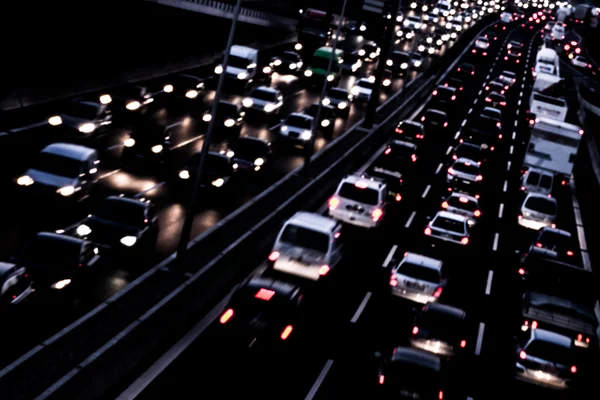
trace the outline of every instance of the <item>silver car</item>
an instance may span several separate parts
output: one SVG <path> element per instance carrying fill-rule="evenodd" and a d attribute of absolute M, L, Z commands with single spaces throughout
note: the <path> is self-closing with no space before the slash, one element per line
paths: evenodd
<path fill-rule="evenodd" d="M 441 204 L 442 209 L 451 213 L 463 216 L 467 218 L 467 222 L 470 227 L 475 225 L 478 222 L 481 215 L 478 199 L 469 195 L 461 193 L 452 193 Z"/>
<path fill-rule="evenodd" d="M 307 143 L 313 138 L 313 117 L 305 114 L 297 113 L 291 113 L 285 120 L 281 120 L 281 124 L 279 130 L 282 137 L 301 143 Z"/>
<path fill-rule="evenodd" d="M 435 302 L 439 299 L 446 284 L 442 261 L 414 253 L 406 252 L 403 258 L 393 270 L 390 279 L 390 289 L 392 295 L 404 298 L 419 303 L 423 304 Z"/>
<path fill-rule="evenodd" d="M 448 242 L 454 243 L 462 245 L 468 245 L 470 234 L 468 230 L 468 221 L 466 217 L 446 211 L 439 211 L 425 229 L 425 235 Z"/>
<path fill-rule="evenodd" d="M 283 95 L 279 90 L 264 86 L 254 88 L 242 102 L 245 109 L 263 113 L 275 115 L 279 113 L 283 104 Z"/>
<path fill-rule="evenodd" d="M 379 179 L 363 177 L 355 175 L 351 175 L 344 178 L 339 184 L 335 194 L 329 201 L 329 216 L 345 223 L 365 228 L 374 228 L 380 225 L 383 219 L 387 195 L 387 185 L 383 181 Z"/>
<path fill-rule="evenodd" d="M 549 195 L 552 191 L 554 176 L 552 173 L 536 168 L 531 168 L 525 172 L 521 178 L 521 183 L 520 190 L 525 193 L 537 193 L 545 195 Z"/>
<path fill-rule="evenodd" d="M 555 222 L 557 215 L 557 203 L 556 199 L 537 193 L 529 193 L 522 204 L 518 218 L 519 225 L 529 229 L 538 230 L 547 226 L 556 227 Z"/>

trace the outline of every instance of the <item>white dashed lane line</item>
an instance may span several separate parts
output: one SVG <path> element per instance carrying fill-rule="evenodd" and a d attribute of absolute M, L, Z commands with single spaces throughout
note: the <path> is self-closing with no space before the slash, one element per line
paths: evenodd
<path fill-rule="evenodd" d="M 452 146 L 449 146 L 446 152 L 446 155 L 450 154 L 450 153 L 452 150 Z"/>
<path fill-rule="evenodd" d="M 505 179 L 503 186 L 503 192 L 506 192 L 507 191 L 507 187 L 508 183 Z"/>
<path fill-rule="evenodd" d="M 514 146 L 512 144 L 509 149 L 509 154 L 510 154 L 512 155 L 514 150 Z"/>
<path fill-rule="evenodd" d="M 498 247 L 499 237 L 499 233 L 495 233 L 494 240 L 493 244 L 492 249 L 494 252 L 497 251 Z"/>
<path fill-rule="evenodd" d="M 477 338 L 477 340 L 475 350 L 475 355 L 480 355 L 482 346 L 483 337 L 485 328 L 485 324 L 482 322 L 480 322 L 479 327 Z"/>
<path fill-rule="evenodd" d="M 487 281 L 486 285 L 485 292 L 486 295 L 490 295 L 491 291 L 492 284 L 493 280 L 493 276 L 494 274 L 493 270 L 489 270 L 488 273 Z"/>
<path fill-rule="evenodd" d="M 461 127 L 464 127 L 466 125 L 467 121 L 467 119 L 464 119 L 461 124 Z"/>
<path fill-rule="evenodd" d="M 314 398 L 318 391 L 321 385 L 325 379 L 334 361 L 330 359 L 325 363 L 325 364 L 319 375 L 313 385 L 311 389 L 305 398 L 305 400 L 311 400 Z"/>
<path fill-rule="evenodd" d="M 461 132 L 459 131 L 455 134 L 454 139 L 455 140 L 457 140 L 459 137 Z"/>
<path fill-rule="evenodd" d="M 517 127 L 518 126 L 518 122 L 516 119 L 514 122 L 514 126 Z"/>
<path fill-rule="evenodd" d="M 413 211 L 409 217 L 405 225 L 405 228 L 409 228 L 411 226 L 412 222 L 414 219 L 416 215 L 416 211 Z"/>
<path fill-rule="evenodd" d="M 423 200 L 425 198 L 426 198 L 431 188 L 431 187 L 430 183 L 425 189 L 422 195 Z"/>
<path fill-rule="evenodd" d="M 367 305 L 370 298 L 372 294 L 371 292 L 367 292 L 359 306 L 352 318 L 350 322 L 352 323 L 356 323 Z"/>
<path fill-rule="evenodd" d="M 522 101 L 520 100 L 518 100 L 518 106 L 521 106 Z"/>
<path fill-rule="evenodd" d="M 387 268 L 392 259 L 394 255 L 397 250 L 398 246 L 397 245 L 393 245 L 390 250 L 390 251 L 386 257 L 382 265 L 383 268 Z M 415 213 L 417 212 L 412 212 Z"/>
<path fill-rule="evenodd" d="M 516 131 L 513 131 L 512 138 L 512 140 L 515 140 L 516 136 Z"/>
<path fill-rule="evenodd" d="M 439 173 L 441 170 L 443 166 L 443 163 L 440 163 L 437 168 L 435 172 L 436 175 L 439 174 Z"/>
<path fill-rule="evenodd" d="M 502 218 L 503 216 L 504 205 L 502 202 L 499 206 L 498 218 Z"/>
<path fill-rule="evenodd" d="M 507 164 L 507 169 L 505 170 L 510 171 L 511 165 L 511 161 L 508 161 Z"/>

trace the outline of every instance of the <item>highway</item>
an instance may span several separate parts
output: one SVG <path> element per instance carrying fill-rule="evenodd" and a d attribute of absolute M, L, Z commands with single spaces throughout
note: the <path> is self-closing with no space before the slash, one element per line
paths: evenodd
<path fill-rule="evenodd" d="M 398 213 L 389 214 L 380 230 L 367 232 L 350 229 L 343 231 L 346 242 L 342 264 L 324 289 L 312 293 L 298 336 L 288 346 L 273 344 L 272 348 L 256 349 L 222 336 L 217 319 L 225 308 L 226 298 L 160 359 L 134 381 L 124 385 L 120 399 L 152 399 L 217 393 L 220 398 L 229 398 L 242 389 L 246 397 L 269 399 L 328 399 L 355 398 L 360 393 L 373 397 L 377 386 L 377 363 L 373 353 L 408 343 L 412 326 L 412 306 L 389 296 L 387 288 L 390 267 L 407 251 L 438 257 L 449 266 L 448 284 L 439 301 L 464 309 L 471 326 L 466 334 L 467 348 L 470 354 L 464 361 L 449 365 L 451 385 L 447 392 L 448 398 L 473 399 L 508 398 L 586 398 L 580 394 L 558 394 L 514 381 L 514 336 L 518 330 L 521 294 L 516 267 L 519 258 L 514 252 L 528 247 L 533 239 L 532 233 L 523 231 L 516 223 L 522 199 L 519 189 L 520 168 L 529 134 L 525 118 L 532 81 L 529 71 L 540 43 L 536 38 L 537 29 L 522 28 L 513 23 L 499 38 L 486 60 L 467 54 L 464 60 L 476 64 L 476 73 L 453 109 L 448 130 L 426 138 L 426 144 L 419 147 L 419 160 L 406 179 L 411 182 Z M 524 42 L 524 57 L 514 86 L 508 91 L 507 104 L 503 113 L 502 138 L 483 171 L 483 188 L 480 199 L 482 219 L 467 248 L 433 244 L 422 234 L 429 218 L 437 212 L 446 193 L 445 172 L 451 161 L 448 154 L 461 137 L 461 128 L 484 108 L 483 86 L 505 69 L 501 56 L 509 39 Z M 578 203 L 573 194 L 574 182 L 553 193 L 560 205 L 556 225 L 578 237 L 582 255 L 577 255 L 577 263 L 591 270 Z M 417 121 L 428 107 L 424 105 L 412 118 Z M 576 101 L 572 93 L 568 97 L 570 110 Z M 265 265 L 257 266 L 255 274 L 264 273 Z M 324 213 L 327 207 L 325 203 L 318 211 Z"/>
<path fill-rule="evenodd" d="M 173 188 L 179 165 L 202 148 L 206 125 L 200 119 L 214 97 L 214 90 L 207 90 L 202 99 L 192 106 L 171 100 L 165 93 L 158 93 L 148 112 L 149 117 L 164 125 L 182 123 L 172 132 L 171 143 L 175 163 L 164 170 L 154 171 L 129 169 L 121 160 L 123 144 L 135 127 L 128 123 L 114 123 L 108 133 L 86 144 L 100 152 L 101 165 L 90 198 L 73 208 L 56 210 L 46 204 L 35 203 L 35 199 L 25 202 L 19 197 L 14 181 L 35 158 L 37 152 L 48 143 L 65 140 L 55 128 L 43 124 L 44 119 L 60 110 L 61 102 L 37 109 L 35 115 L 19 115 L 10 121 L 10 126 L 43 123 L 27 132 L 28 145 L 10 169 L 11 182 L 6 184 L 10 204 L 1 211 L 3 223 L 0 229 L 0 255 L 5 261 L 19 254 L 34 233 L 41 231 L 59 231 L 80 220 L 91 212 L 99 201 L 109 195 L 120 195 L 151 200 L 158 210 L 159 236 L 151 255 L 147 260 L 127 261 L 111 258 L 105 258 L 94 275 L 79 288 L 51 295 L 35 293 L 15 312 L 7 315 L 7 323 L 15 328 L 7 334 L 13 345 L 0 354 L 0 365 L 6 365 L 31 347 L 45 339 L 111 296 L 175 250 L 188 201 L 188 197 Z M 273 162 L 252 180 L 240 179 L 221 195 L 204 198 L 196 212 L 192 233 L 192 238 L 209 229 L 227 215 L 303 162 L 303 154 L 299 151 L 280 151 L 276 150 Z M 318 94 L 305 89 L 303 81 L 294 76 L 274 73 L 272 85 L 282 91 L 285 98 L 281 118 L 319 101 Z M 318 136 L 315 141 L 315 151 L 319 151 L 335 138 L 364 117 L 365 105 L 354 103 L 347 119 L 338 118 L 332 136 Z M 260 123 L 246 120 L 241 131 L 241 136 L 252 136 L 276 142 L 277 134 L 274 128 L 278 122 Z M 193 69 L 190 73 L 208 79 L 212 78 L 212 65 Z M 216 139 L 210 148 L 219 151 L 227 148 L 227 138 L 216 135 Z M 291 48 L 293 44 L 269 49 L 263 56 L 269 58 Z M 393 92 L 382 92 L 380 103 L 403 86 L 399 79 L 392 84 Z M 350 88 L 358 77 L 346 75 L 340 83 L 341 87 Z M 411 41 L 400 41 L 394 49 L 408 51 L 411 47 Z M 157 87 L 165 78 L 140 83 L 149 87 Z M 224 99 L 239 103 L 242 99 L 241 95 L 229 94 Z M 372 73 L 372 66 L 366 66 L 359 72 L 359 76 L 367 76 Z M 429 61 L 426 56 L 423 67 L 427 68 Z M 440 51 L 440 55 L 447 49 L 445 44 Z M 428 31 L 418 34 L 415 41 Z M 417 73 L 412 71 L 412 79 Z"/>

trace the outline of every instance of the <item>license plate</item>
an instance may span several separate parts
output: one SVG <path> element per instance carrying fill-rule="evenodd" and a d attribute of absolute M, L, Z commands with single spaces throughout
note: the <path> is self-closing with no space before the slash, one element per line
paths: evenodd
<path fill-rule="evenodd" d="M 415 289 L 422 291 L 424 290 L 424 286 L 420 284 L 413 282 L 408 281 L 407 283 L 406 281 L 407 287 Z"/>
<path fill-rule="evenodd" d="M 441 236 L 448 239 L 452 239 L 452 235 L 448 234 L 442 234 Z"/>
<path fill-rule="evenodd" d="M 466 180 L 462 180 L 462 183 L 466 185 L 470 185 L 471 183 L 471 182 Z"/>

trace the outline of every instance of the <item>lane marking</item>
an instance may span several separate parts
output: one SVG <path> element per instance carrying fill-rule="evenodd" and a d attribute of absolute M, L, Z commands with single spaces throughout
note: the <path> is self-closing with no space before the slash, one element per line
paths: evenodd
<path fill-rule="evenodd" d="M 514 126 L 517 127 L 518 126 L 518 122 L 516 119 L 514 122 Z"/>
<path fill-rule="evenodd" d="M 516 131 L 513 131 L 512 136 L 512 140 L 515 140 L 516 136 Z"/>
<path fill-rule="evenodd" d="M 510 154 L 512 155 L 514 150 L 514 146 L 512 144 L 509 149 L 509 154 Z"/>
<path fill-rule="evenodd" d="M 461 127 L 464 127 L 466 125 L 467 121 L 467 119 L 464 119 L 461 124 Z"/>
<path fill-rule="evenodd" d="M 385 259 L 383 264 L 382 265 L 383 268 L 387 268 L 393 257 L 396 251 L 397 251 L 398 245 L 393 245 Z"/>
<path fill-rule="evenodd" d="M 519 94 L 519 98 L 522 98 L 523 96 L 523 92 L 522 90 Z"/>
<path fill-rule="evenodd" d="M 510 171 L 511 165 L 511 161 L 508 161 L 507 164 L 507 171 Z"/>
<path fill-rule="evenodd" d="M 575 228 L 577 228 L 577 232 L 578 238 L 580 245 L 581 250 L 588 252 L 587 251 L 587 245 L 585 237 L 585 233 L 583 227 L 579 225 Z"/>
<path fill-rule="evenodd" d="M 441 170 L 443 166 L 443 163 L 440 163 L 437 168 L 435 172 L 436 175 L 439 174 L 439 173 Z"/>
<path fill-rule="evenodd" d="M 476 345 L 475 352 L 476 355 L 480 355 L 482 346 L 483 337 L 485 328 L 485 324 L 482 322 L 480 322 L 477 339 Z"/>
<path fill-rule="evenodd" d="M 494 240 L 492 248 L 493 251 L 496 252 L 498 248 L 499 237 L 499 233 L 497 232 L 496 231 L 494 238 Z"/>
<path fill-rule="evenodd" d="M 367 292 L 359 306 L 352 318 L 350 322 L 352 323 L 356 323 L 364 310 L 372 294 L 371 292 Z"/>
<path fill-rule="evenodd" d="M 479 96 L 482 94 L 482 90 L 480 89 L 478 93 L 478 97 Z"/>
<path fill-rule="evenodd" d="M 468 114 L 471 114 L 473 112 L 473 108 L 470 108 L 468 112 Z"/>
<path fill-rule="evenodd" d="M 518 105 L 520 108 L 522 101 L 522 100 L 518 100 Z"/>
<path fill-rule="evenodd" d="M 425 198 L 426 198 L 428 194 L 430 189 L 431 189 L 431 185 L 429 184 L 425 189 L 422 195 L 423 200 Z"/>
<path fill-rule="evenodd" d="M 313 385 L 311 389 L 307 395 L 304 400 L 312 400 L 315 396 L 319 389 L 322 383 L 326 377 L 334 361 L 330 359 L 325 363 L 325 364 L 319 375 Z"/>
<path fill-rule="evenodd" d="M 485 292 L 486 295 L 490 295 L 491 291 L 492 284 L 493 280 L 494 271 L 493 270 L 489 270 L 488 273 L 487 281 L 486 285 Z"/>
<path fill-rule="evenodd" d="M 447 155 L 451 152 L 452 148 L 452 146 L 449 146 L 446 152 L 446 156 Z"/>
<path fill-rule="evenodd" d="M 503 215 L 504 205 L 502 202 L 499 206 L 498 218 L 503 218 Z"/>
<path fill-rule="evenodd" d="M 410 216 L 405 225 L 405 228 L 409 228 L 411 225 L 413 220 L 416 215 L 416 211 L 413 211 Z"/>

